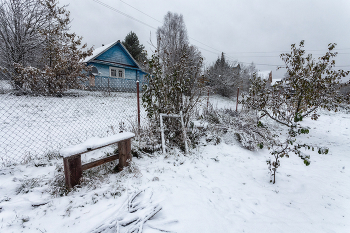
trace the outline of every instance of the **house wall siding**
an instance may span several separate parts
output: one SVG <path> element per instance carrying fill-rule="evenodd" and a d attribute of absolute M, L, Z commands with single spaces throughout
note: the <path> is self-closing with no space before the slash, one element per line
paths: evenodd
<path fill-rule="evenodd" d="M 136 67 L 136 65 L 126 54 L 126 53 L 122 47 L 118 44 L 117 44 L 96 58 L 94 59 L 98 60 L 114 62 L 123 64 L 131 66 Z"/>
<path fill-rule="evenodd" d="M 92 90 L 100 90 L 117 91 L 136 92 L 136 80 L 140 80 L 140 87 L 142 90 L 142 85 L 146 74 L 142 71 L 129 55 L 127 51 L 119 44 L 115 45 L 92 60 L 89 61 L 87 65 L 96 67 L 98 74 L 90 78 L 90 80 L 85 84 Z M 124 69 L 124 78 L 110 77 L 110 67 L 112 67 Z"/>
<path fill-rule="evenodd" d="M 125 79 L 131 79 L 136 80 L 137 70 L 131 69 L 129 69 L 124 67 L 113 65 L 109 65 L 96 63 L 92 62 L 93 63 L 89 63 L 89 65 L 95 66 L 97 69 L 99 73 L 99 76 L 103 76 L 108 77 L 110 76 L 110 71 L 109 67 L 113 67 L 120 68 L 124 69 L 125 73 Z"/>

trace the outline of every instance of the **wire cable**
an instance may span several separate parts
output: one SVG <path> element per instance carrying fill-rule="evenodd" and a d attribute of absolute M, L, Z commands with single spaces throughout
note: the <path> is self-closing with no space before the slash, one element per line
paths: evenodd
<path fill-rule="evenodd" d="M 155 30 L 157 30 L 158 29 L 142 21 L 111 6 L 98 0 L 92 0 L 95 2 L 107 8 L 127 17 L 138 22 Z M 231 55 L 236 54 L 258 54 L 279 53 L 288 53 L 291 51 L 272 51 L 270 52 L 241 52 L 223 53 L 227 56 L 226 57 L 230 59 L 235 60 Z M 191 37 L 188 37 L 194 41 L 214 50 L 219 52 L 219 53 L 206 49 L 197 45 L 196 47 L 197 47 L 207 52 L 220 55 L 222 51 L 214 48 L 202 42 Z M 151 16 L 131 5 L 127 3 L 122 0 L 119 0 L 123 3 L 152 19 L 160 23 L 162 23 L 161 21 Z M 270 66 L 279 67 L 283 67 L 283 65 L 266 64 L 254 63 L 256 65 Z M 281 55 L 279 54 L 275 56 L 239 56 L 242 57 L 278 57 Z M 334 51 L 341 50 L 349 50 L 350 48 L 337 48 L 339 49 L 334 49 Z M 251 64 L 251 62 L 239 62 L 237 63 L 247 64 Z M 347 66 L 334 66 L 337 67 L 350 67 L 350 65 L 345 65 Z M 305 50 L 308 51 L 325 51 L 323 50 Z M 350 53 L 337 53 L 340 54 L 350 54 Z M 312 55 L 316 55 L 318 54 L 314 54 Z M 320 54 L 318 55 L 322 55 L 324 54 Z"/>

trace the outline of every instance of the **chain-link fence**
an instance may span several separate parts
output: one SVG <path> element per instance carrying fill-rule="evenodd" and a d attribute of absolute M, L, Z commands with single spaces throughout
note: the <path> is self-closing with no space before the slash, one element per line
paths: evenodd
<path fill-rule="evenodd" d="M 24 93 L 14 89 L 10 81 L 0 77 L 0 167 L 16 163 L 22 163 L 31 158 L 41 157 L 49 153 L 56 153 L 60 148 L 79 143 L 93 136 L 103 137 L 117 133 L 121 130 L 133 131 L 137 125 L 137 103 L 136 80 L 126 80 L 116 82 L 113 78 L 103 77 L 96 77 L 94 86 L 85 90 L 70 90 L 59 96 L 45 96 L 34 93 Z M 141 103 L 141 121 L 147 117 Z"/>

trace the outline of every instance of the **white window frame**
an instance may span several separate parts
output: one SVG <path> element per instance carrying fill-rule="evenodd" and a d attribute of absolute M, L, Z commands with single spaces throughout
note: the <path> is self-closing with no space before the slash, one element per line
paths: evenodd
<path fill-rule="evenodd" d="M 125 69 L 114 67 L 109 67 L 109 71 L 110 77 L 115 78 L 125 78 Z M 116 72 L 116 76 L 112 76 L 112 70 L 115 70 Z M 119 77 L 119 72 L 121 71 L 122 73 L 122 77 Z"/>

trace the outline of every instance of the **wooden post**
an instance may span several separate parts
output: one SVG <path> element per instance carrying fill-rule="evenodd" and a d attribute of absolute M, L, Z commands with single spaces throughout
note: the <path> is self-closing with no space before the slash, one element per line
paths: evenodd
<path fill-rule="evenodd" d="M 140 128 L 140 108 L 139 93 L 139 81 L 136 82 L 137 92 L 137 108 L 138 122 L 138 128 Z"/>
<path fill-rule="evenodd" d="M 239 86 L 237 92 L 237 100 L 236 107 L 236 111 L 237 113 L 238 105 L 239 91 Z"/>
<path fill-rule="evenodd" d="M 82 173 L 81 156 L 80 154 L 76 155 L 75 155 L 68 157 L 63 158 L 64 167 L 65 179 L 66 186 L 70 189 L 72 188 L 80 182 L 80 178 L 82 177 Z"/>
<path fill-rule="evenodd" d="M 131 139 L 126 139 L 128 140 L 124 140 L 119 142 L 118 143 L 119 161 L 118 168 L 117 167 L 118 172 L 123 170 L 123 166 L 124 167 L 128 165 L 128 161 L 130 161 L 132 160 L 131 151 Z"/>
<path fill-rule="evenodd" d="M 208 93 L 207 104 L 207 108 L 208 110 L 209 102 L 209 89 L 208 87 Z"/>

